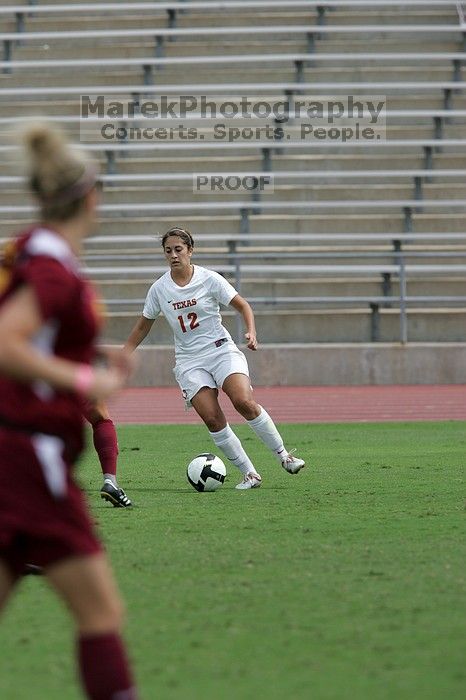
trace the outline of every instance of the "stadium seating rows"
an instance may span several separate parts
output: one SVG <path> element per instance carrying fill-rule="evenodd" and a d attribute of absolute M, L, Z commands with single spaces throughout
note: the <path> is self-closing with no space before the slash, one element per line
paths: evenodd
<path fill-rule="evenodd" d="M 6 27 L 0 34 L 5 56 L 0 65 L 0 99 L 4 100 L 0 125 L 0 148 L 5 162 L 0 183 L 0 237 L 31 220 L 22 196 L 20 175 L 10 143 L 13 122 L 41 112 L 63 123 L 76 138 L 83 137 L 83 119 L 79 120 L 79 94 L 101 94 L 137 104 L 166 95 L 204 95 L 217 106 L 226 101 L 236 106 L 244 93 L 252 100 L 285 103 L 285 120 L 272 114 L 254 121 L 263 125 L 286 127 L 287 140 L 274 137 L 271 142 L 167 142 L 99 141 L 99 120 L 86 122 L 86 134 L 106 173 L 100 237 L 89 241 L 86 262 L 109 304 L 109 338 L 121 341 L 138 311 L 146 288 L 163 263 L 153 235 L 176 222 L 190 226 L 199 241 L 198 263 L 212 265 L 241 285 L 241 292 L 255 300 L 264 342 L 368 340 L 466 340 L 464 279 L 466 256 L 464 171 L 466 167 L 464 132 L 466 109 L 463 78 L 463 25 L 454 3 L 384 3 L 374 2 L 335 3 L 207 3 L 158 3 L 156 10 L 147 3 L 93 3 L 92 15 L 80 5 L 41 4 L 18 17 L 18 7 L 0 8 Z M 307 119 L 296 113 L 296 103 L 318 97 L 335 102 L 349 95 L 387 96 L 386 142 L 304 141 L 302 129 Z M 197 192 L 192 187 L 195 173 L 274 176 L 274 192 Z M 201 119 L 194 109 L 185 119 L 208 134 L 216 120 Z M 222 118 L 228 128 L 247 128 L 250 118 Z M 138 111 L 130 120 L 116 120 L 118 125 L 147 125 Z"/>

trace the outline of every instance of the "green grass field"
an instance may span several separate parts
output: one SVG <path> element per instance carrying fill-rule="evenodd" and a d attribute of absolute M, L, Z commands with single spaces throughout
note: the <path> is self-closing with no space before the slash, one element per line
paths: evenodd
<path fill-rule="evenodd" d="M 216 494 L 198 494 L 185 482 L 185 465 L 197 453 L 212 449 L 205 427 L 197 426 L 120 427 L 120 481 L 135 503 L 133 510 L 115 510 L 99 499 L 100 469 L 90 448 L 80 466 L 80 475 L 107 546 L 128 608 L 127 635 L 143 700 L 334 700 L 341 699 L 386 700 L 460 699 L 466 695 L 465 634 L 465 543 L 463 491 L 466 448 L 466 431 L 463 422 L 438 423 L 323 425 L 282 425 L 281 430 L 289 447 L 297 446 L 310 465 L 296 477 L 285 474 L 246 425 L 235 427 L 263 476 L 264 486 L 255 491 L 235 492 L 239 474 L 231 467 L 224 487 Z M 27 577 L 0 624 L 0 699 L 5 700 L 77 700 L 80 696 L 72 659 L 73 637 L 67 614 L 40 578 Z"/>

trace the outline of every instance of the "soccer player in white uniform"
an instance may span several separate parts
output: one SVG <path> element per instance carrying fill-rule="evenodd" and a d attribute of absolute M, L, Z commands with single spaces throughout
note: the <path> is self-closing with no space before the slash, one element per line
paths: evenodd
<path fill-rule="evenodd" d="M 258 347 L 253 312 L 248 302 L 218 273 L 191 263 L 194 246 L 192 235 L 187 229 L 173 227 L 162 237 L 162 246 L 170 269 L 149 288 L 142 315 L 133 328 L 125 347 L 132 352 L 148 334 L 155 319 L 160 315 L 164 315 L 173 330 L 175 345 L 175 362 L 174 374 L 188 405 L 192 405 L 207 427 L 214 443 L 241 472 L 244 478 L 235 488 L 240 489 L 258 488 L 261 484 L 261 477 L 243 448 L 239 439 L 228 424 L 218 401 L 219 387 L 227 394 L 236 410 L 243 416 L 257 435 L 270 449 L 287 472 L 295 475 L 305 466 L 305 462 L 288 452 L 274 423 L 266 411 L 253 398 L 246 357 L 237 347 L 222 322 L 219 305 L 230 305 L 242 315 L 246 328 L 245 338 L 249 349 L 255 351 Z"/>

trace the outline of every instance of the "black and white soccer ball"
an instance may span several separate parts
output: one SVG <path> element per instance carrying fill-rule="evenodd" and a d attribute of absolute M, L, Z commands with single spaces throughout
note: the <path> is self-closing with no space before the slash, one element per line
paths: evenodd
<path fill-rule="evenodd" d="M 224 482 L 226 475 L 226 468 L 222 460 L 212 453 L 204 453 L 197 456 L 188 464 L 187 471 L 187 479 L 194 489 L 200 492 L 210 492 L 218 490 Z"/>

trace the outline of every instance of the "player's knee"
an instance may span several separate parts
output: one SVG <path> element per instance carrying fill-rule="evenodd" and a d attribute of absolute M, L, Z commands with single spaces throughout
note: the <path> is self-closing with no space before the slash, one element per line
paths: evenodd
<path fill-rule="evenodd" d="M 111 612 L 111 619 L 118 630 L 123 626 L 126 615 L 126 608 L 121 598 L 117 598 L 113 605 L 113 608 Z"/>
<path fill-rule="evenodd" d="M 85 411 L 85 416 L 88 422 L 93 426 L 101 421 L 105 420 L 109 420 L 110 415 L 106 406 L 102 404 L 98 403 L 94 403 L 88 406 Z"/>
<path fill-rule="evenodd" d="M 118 597 L 113 597 L 105 602 L 81 617 L 77 622 L 81 632 L 97 634 L 112 632 L 117 632 L 122 628 L 125 616 L 125 608 L 122 600 Z"/>
<path fill-rule="evenodd" d="M 115 595 L 110 598 L 108 602 L 108 606 L 107 615 L 109 620 L 118 627 L 122 625 L 125 617 L 126 611 L 125 606 L 123 601 L 119 595 Z"/>
<path fill-rule="evenodd" d="M 258 405 L 252 398 L 239 397 L 233 400 L 233 404 L 235 408 L 242 416 L 248 420 L 254 419 L 259 413 Z"/>
<path fill-rule="evenodd" d="M 101 417 L 94 407 L 90 408 L 86 408 L 85 413 L 85 417 L 88 422 L 93 426 L 94 425 L 101 420 Z"/>
<path fill-rule="evenodd" d="M 210 432 L 217 432 L 221 430 L 225 427 L 225 421 L 222 415 L 215 414 L 204 416 L 203 420 L 207 427 Z"/>

